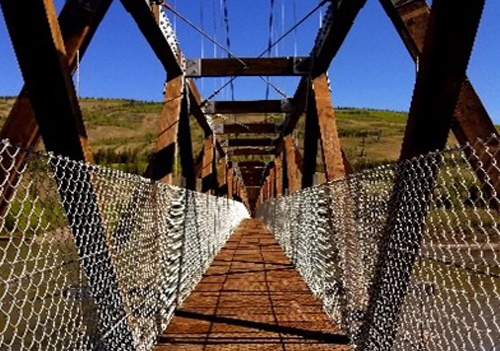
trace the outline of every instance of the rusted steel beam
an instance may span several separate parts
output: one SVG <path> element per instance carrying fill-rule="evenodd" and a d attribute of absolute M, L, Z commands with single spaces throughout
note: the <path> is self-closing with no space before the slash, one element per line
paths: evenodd
<path fill-rule="evenodd" d="M 309 62 L 307 58 L 299 57 L 278 57 L 276 58 L 243 58 L 239 59 L 233 58 L 216 58 L 194 59 L 188 59 L 186 65 L 186 75 L 193 78 L 206 77 L 243 76 L 303 76 L 309 74 Z"/>
<path fill-rule="evenodd" d="M 340 48 L 348 34 L 359 12 L 365 4 L 367 0 L 345 0 L 332 2 L 322 22 L 322 27 L 319 32 L 317 37 L 315 46 L 311 53 L 311 61 L 313 62 L 312 73 L 312 77 L 315 78 L 327 72 L 331 62 Z"/>
<path fill-rule="evenodd" d="M 338 134 L 334 109 L 332 103 L 330 90 L 326 75 L 321 75 L 313 80 L 312 87 L 312 93 L 314 100 L 315 108 L 318 116 L 320 140 L 322 151 L 323 160 L 325 167 L 325 173 L 327 181 L 337 179 L 346 175 L 346 171 Z"/>
<path fill-rule="evenodd" d="M 275 145 L 275 141 L 274 139 L 266 138 L 242 138 L 240 139 L 228 139 L 228 147 L 247 147 L 262 146 L 266 146 L 271 147 Z"/>
<path fill-rule="evenodd" d="M 264 100 L 242 101 L 210 101 L 205 106 L 205 113 L 210 114 L 246 114 L 285 113 L 290 112 L 293 108 L 291 99 L 286 99 L 282 100 Z"/>
<path fill-rule="evenodd" d="M 296 155 L 293 137 L 289 135 L 284 138 L 286 163 L 287 170 L 288 190 L 290 194 L 295 192 L 300 189 L 300 181 L 297 172 L 298 168 L 296 162 Z"/>
<path fill-rule="evenodd" d="M 401 159 L 406 159 L 444 148 L 446 143 L 456 105 L 459 97 L 484 5 L 484 1 L 460 1 L 434 0 L 430 16 L 422 55 L 402 150 Z M 390 214 L 381 241 L 385 243 L 380 250 L 367 311 L 364 317 L 363 335 L 359 350 L 390 350 L 396 337 L 399 316 L 410 282 L 413 266 L 418 256 L 430 200 L 439 170 L 439 165 L 418 159 L 413 161 L 416 170 L 413 177 L 408 179 L 408 167 L 403 167 L 396 173 L 393 193 L 388 205 L 387 213 Z M 413 231 L 399 224 L 407 220 L 411 220 Z M 415 188 L 422 190 L 417 199 L 413 191 Z M 398 282 L 398 288 L 394 290 L 394 282 Z M 411 188 L 404 184 L 412 181 Z M 409 215 L 408 208 L 412 209 Z"/>
<path fill-rule="evenodd" d="M 246 123 L 244 124 L 226 124 L 222 125 L 220 132 L 217 134 L 271 134 L 278 133 L 277 125 L 270 123 Z"/>
<path fill-rule="evenodd" d="M 274 148 L 268 148 L 270 149 L 264 148 L 236 148 L 238 149 L 234 149 L 229 152 L 231 155 L 238 156 L 248 156 L 259 155 L 264 156 L 268 155 L 271 156 L 275 153 Z"/>
<path fill-rule="evenodd" d="M 159 123 L 159 132 L 156 144 L 156 151 L 151 160 L 146 171 L 145 176 L 149 178 L 167 183 L 172 183 L 172 179 L 173 165 L 176 149 L 181 111 L 181 106 L 184 94 L 185 88 L 183 77 L 177 77 L 168 82 L 165 90 L 164 103 Z"/>
<path fill-rule="evenodd" d="M 150 6 L 148 6 L 147 2 L 142 0 L 120 0 L 126 10 L 130 13 L 137 25 L 166 71 L 168 76 L 168 80 L 174 79 L 182 74 L 182 70 L 179 64 L 179 53 L 174 52 L 171 45 L 168 41 L 158 22 L 159 18 L 156 18 Z"/>

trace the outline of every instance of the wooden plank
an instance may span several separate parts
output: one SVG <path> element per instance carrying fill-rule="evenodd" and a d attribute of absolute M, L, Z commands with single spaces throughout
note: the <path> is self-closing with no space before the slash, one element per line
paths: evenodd
<path fill-rule="evenodd" d="M 268 146 L 270 147 L 275 145 L 275 141 L 274 139 L 266 138 L 241 138 L 239 139 L 228 139 L 228 147 L 247 147 L 264 146 Z"/>
<path fill-rule="evenodd" d="M 322 75 L 313 80 L 313 92 L 316 109 L 318 115 L 320 139 L 322 150 L 323 160 L 325 167 L 325 173 L 327 182 L 345 176 L 346 172 L 336 124 L 335 113 L 332 104 L 331 95 L 326 75 Z"/>
<path fill-rule="evenodd" d="M 222 134 L 255 134 L 253 133 L 262 134 L 271 134 L 278 133 L 278 129 L 277 125 L 270 123 L 246 123 L 244 124 L 223 124 Z"/>
<path fill-rule="evenodd" d="M 292 136 L 289 135 L 284 138 L 286 162 L 288 183 L 288 190 L 289 194 L 296 192 L 300 189 L 300 181 L 297 174 L 296 154 L 295 151 L 294 141 Z"/>
<path fill-rule="evenodd" d="M 182 77 L 178 77 L 171 80 L 167 83 L 165 94 L 163 107 L 159 122 L 159 131 L 156 146 L 156 151 L 151 160 L 146 171 L 145 176 L 149 178 L 167 183 L 172 183 L 173 162 L 175 156 L 181 110 L 181 106 L 184 94 L 184 82 Z"/>
<path fill-rule="evenodd" d="M 460 1 L 434 0 L 432 8 L 418 75 L 409 115 L 409 123 L 406 129 L 401 158 L 406 159 L 444 148 L 450 128 L 453 115 L 460 93 L 485 1 Z M 416 170 L 409 181 L 407 166 L 396 174 L 393 193 L 388 205 L 387 213 L 391 214 L 381 239 L 385 244 L 379 254 L 374 280 L 363 327 L 363 337 L 360 341 L 360 350 L 390 350 L 396 337 L 399 315 L 409 286 L 414 263 L 418 256 L 428 211 L 428 206 L 439 170 L 439 164 L 429 164 L 425 159 L 417 160 L 414 166 Z M 413 231 L 399 224 L 406 220 L 411 220 Z M 419 198 L 415 199 L 414 189 L 420 189 Z M 403 186 L 411 180 L 412 187 Z M 394 282 L 398 282 L 398 286 L 395 290 Z M 381 349 L 374 345 L 385 345 Z M 413 199 L 409 206 L 408 199 Z"/>
<path fill-rule="evenodd" d="M 277 57 L 273 58 L 215 58 L 193 59 L 188 59 L 186 65 L 187 69 L 186 76 L 191 78 L 210 77 L 239 76 L 304 76 L 309 74 L 309 61 L 303 57 Z"/>
<path fill-rule="evenodd" d="M 168 74 L 168 80 L 178 77 L 183 73 L 178 62 L 178 58 L 176 53 L 174 53 L 160 27 L 151 9 L 148 5 L 146 1 L 140 0 L 120 0 L 126 10 L 130 13 L 140 30 Z"/>
<path fill-rule="evenodd" d="M 284 100 L 262 100 L 240 101 L 210 101 L 205 106 L 205 113 L 210 114 L 242 114 L 281 113 L 290 112 L 292 108 L 292 102 L 289 98 Z"/>

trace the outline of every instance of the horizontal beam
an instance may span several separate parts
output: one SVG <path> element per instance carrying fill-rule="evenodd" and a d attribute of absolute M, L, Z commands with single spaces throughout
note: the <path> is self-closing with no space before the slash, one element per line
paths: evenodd
<path fill-rule="evenodd" d="M 284 99 L 282 100 L 261 100 L 239 101 L 210 101 L 205 104 L 205 113 L 210 114 L 240 114 L 263 113 L 284 113 L 292 111 L 292 106 L 291 99 Z"/>
<path fill-rule="evenodd" d="M 275 144 L 275 140 L 270 138 L 243 138 L 241 139 L 228 139 L 228 147 L 239 147 L 260 146 L 274 146 Z"/>
<path fill-rule="evenodd" d="M 238 162 L 238 166 L 241 168 L 248 167 L 265 167 L 266 163 L 262 161 L 241 161 L 243 162 Z"/>
<path fill-rule="evenodd" d="M 273 134 L 278 133 L 278 126 L 274 124 L 268 123 L 248 123 L 244 124 L 230 124 L 218 125 L 215 129 L 214 127 L 216 133 L 221 134 L 263 134 L 261 133 Z"/>
<path fill-rule="evenodd" d="M 243 176 L 243 181 L 246 187 L 247 186 L 260 186 L 261 184 L 261 176 L 251 177 L 247 177 Z"/>
<path fill-rule="evenodd" d="M 187 77 L 199 78 L 200 77 L 214 77 L 237 76 L 304 76 L 310 74 L 310 61 L 304 57 L 279 57 L 275 58 L 243 58 L 239 59 L 233 58 L 225 58 L 187 59 L 186 72 Z"/>
<path fill-rule="evenodd" d="M 240 148 L 238 149 L 234 149 L 228 152 L 228 154 L 235 156 L 245 156 L 260 155 L 262 156 L 267 155 L 271 156 L 275 154 L 275 150 L 274 148 L 270 149 L 254 148 Z"/>

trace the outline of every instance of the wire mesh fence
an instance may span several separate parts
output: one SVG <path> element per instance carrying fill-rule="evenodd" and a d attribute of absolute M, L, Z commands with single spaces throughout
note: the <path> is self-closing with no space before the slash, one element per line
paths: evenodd
<path fill-rule="evenodd" d="M 177 306 L 187 297 L 240 220 L 248 215 L 242 203 L 198 193 L 117 171 L 41 153 L 29 152 L 2 141 L 0 145 L 1 182 L 0 227 L 0 350 L 149 350 L 171 319 Z M 29 153 L 28 162 L 19 170 L 14 166 L 22 153 Z"/>
<path fill-rule="evenodd" d="M 261 206 L 258 215 L 266 222 L 313 292 L 323 301 L 325 310 L 330 317 L 350 338 L 353 347 L 360 350 L 500 350 L 500 223 L 498 213 L 500 206 L 500 140 L 494 136 L 490 140 L 453 148 L 355 174 L 336 181 L 306 189 L 288 196 L 276 199 Z"/>

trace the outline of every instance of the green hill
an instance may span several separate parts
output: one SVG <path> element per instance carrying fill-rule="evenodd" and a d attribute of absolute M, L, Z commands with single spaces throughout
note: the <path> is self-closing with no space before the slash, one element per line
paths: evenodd
<path fill-rule="evenodd" d="M 155 148 L 155 144 L 158 127 L 158 119 L 162 109 L 162 103 L 129 100 L 107 99 L 89 99 L 81 99 L 81 106 L 89 137 L 90 144 L 97 163 L 113 166 L 121 164 L 120 168 L 133 172 L 142 172 L 147 163 L 147 158 Z M 399 154 L 408 113 L 395 111 L 358 108 L 337 108 L 336 113 L 339 133 L 343 148 L 356 170 L 372 167 L 387 162 L 396 160 Z M 214 119 L 214 123 L 231 123 L 235 121 L 242 124 L 250 122 L 269 121 L 281 122 L 285 116 L 281 115 L 266 116 L 262 115 L 246 115 L 242 116 L 220 116 Z M 14 102 L 14 98 L 5 97 L 0 99 L 0 125 L 3 125 Z M 202 147 L 202 131 L 193 119 L 191 123 L 192 128 L 195 156 Z M 301 119 L 296 129 L 295 135 L 298 147 L 301 148 L 304 128 L 304 118 Z M 319 172 L 322 167 L 320 163 L 318 167 Z M 130 164 L 124 169 L 125 164 Z M 321 163 L 320 157 L 317 162 Z"/>

